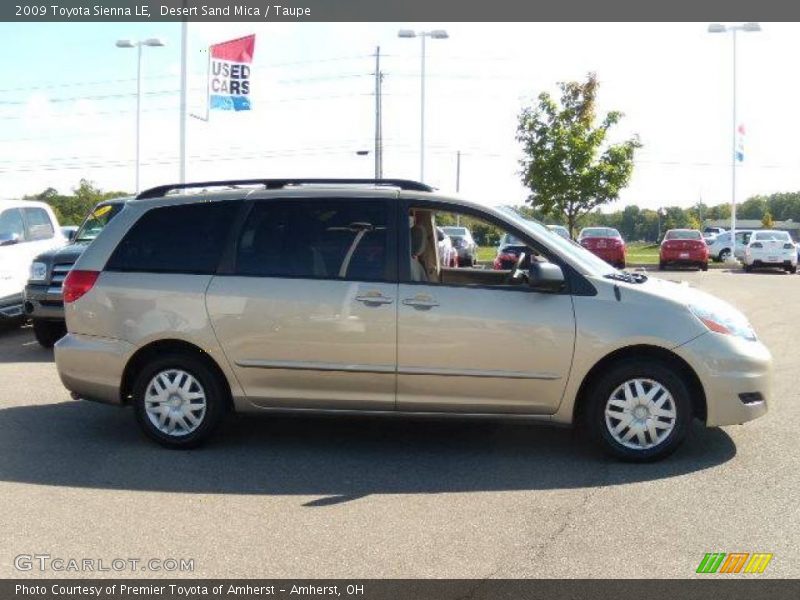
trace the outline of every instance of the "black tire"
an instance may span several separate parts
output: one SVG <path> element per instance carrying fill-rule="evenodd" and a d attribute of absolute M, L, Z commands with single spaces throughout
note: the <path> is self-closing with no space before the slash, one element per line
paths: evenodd
<path fill-rule="evenodd" d="M 796 274 L 797 270 L 797 266 L 790 266 L 785 269 L 787 273 Z"/>
<path fill-rule="evenodd" d="M 209 439 L 220 424 L 224 416 L 227 402 L 226 383 L 207 362 L 196 356 L 186 353 L 171 353 L 164 356 L 156 358 L 145 365 L 136 376 L 133 387 L 133 404 L 137 421 L 147 437 L 168 448 L 185 449 L 197 447 Z M 160 373 L 168 373 L 172 370 L 183 371 L 195 379 L 206 398 L 205 411 L 198 418 L 200 423 L 190 432 L 170 434 L 162 431 L 152 421 L 146 410 L 145 395 L 153 379 Z"/>
<path fill-rule="evenodd" d="M 663 459 L 676 450 L 684 441 L 689 431 L 693 413 L 691 399 L 687 384 L 680 372 L 669 362 L 650 359 L 631 358 L 622 360 L 611 366 L 589 389 L 583 416 L 583 424 L 593 439 L 605 453 L 624 461 L 633 462 L 650 462 Z M 642 379 L 658 383 L 669 393 L 675 413 L 672 429 L 654 446 L 637 449 L 629 447 L 614 438 L 607 423 L 606 406 L 611 400 L 613 394 L 625 383 L 637 379 Z M 646 444 L 654 441 L 651 433 L 643 433 Z M 616 420 L 611 416 L 609 423 L 617 426 L 622 424 L 622 420 Z M 660 414 L 652 419 L 657 421 L 661 419 Z M 626 427 L 621 430 L 626 433 Z"/>
<path fill-rule="evenodd" d="M 659 262 L 659 267 L 658 265 L 659 270 L 664 271 L 666 266 L 664 262 Z"/>
<path fill-rule="evenodd" d="M 753 269 L 754 268 L 750 265 L 745 265 L 744 267 L 744 271 L 747 273 L 751 273 Z"/>
<path fill-rule="evenodd" d="M 708 264 L 707 262 L 705 263 L 701 263 L 700 266 L 700 270 L 704 271 L 704 272 L 708 271 Z"/>
<path fill-rule="evenodd" d="M 625 269 L 626 267 L 626 262 L 624 261 L 620 261 L 622 262 L 617 263 L 617 268 L 620 269 Z"/>
<path fill-rule="evenodd" d="M 46 320 L 40 319 L 32 319 L 34 335 L 38 343 L 45 348 L 52 348 L 56 342 L 62 338 L 67 332 L 65 321 Z"/>

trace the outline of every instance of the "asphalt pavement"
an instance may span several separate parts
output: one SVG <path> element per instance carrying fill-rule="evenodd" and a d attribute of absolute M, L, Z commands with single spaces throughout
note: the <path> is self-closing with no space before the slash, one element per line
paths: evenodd
<path fill-rule="evenodd" d="M 15 569 L 16 556 L 40 554 L 67 559 L 193 559 L 193 572 L 105 572 L 100 575 L 138 577 L 442 577 L 455 578 L 606 577 L 691 577 L 706 552 L 769 552 L 775 555 L 762 577 L 800 577 L 800 445 L 798 439 L 800 389 L 797 377 L 797 343 L 800 336 L 800 276 L 722 272 L 668 272 L 663 277 L 685 281 L 729 300 L 747 314 L 775 358 L 774 388 L 768 416 L 742 426 L 708 429 L 696 425 L 688 442 L 671 459 L 651 465 L 626 465 L 604 457 L 572 430 L 520 423 L 321 418 L 230 418 L 211 445 L 192 451 L 169 451 L 154 445 L 140 435 L 129 410 L 72 400 L 59 381 L 51 351 L 39 348 L 29 327 L 0 332 L 0 577 L 42 577 L 41 571 Z M 92 576 L 98 573 L 48 571 L 46 577 Z"/>

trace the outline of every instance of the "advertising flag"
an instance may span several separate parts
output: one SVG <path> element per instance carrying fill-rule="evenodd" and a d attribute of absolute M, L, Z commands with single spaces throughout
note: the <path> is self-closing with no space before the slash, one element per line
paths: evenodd
<path fill-rule="evenodd" d="M 745 128 L 744 124 L 740 124 L 737 129 L 737 140 L 735 153 L 735 157 L 738 162 L 743 162 L 744 158 L 744 144 Z"/>
<path fill-rule="evenodd" d="M 251 109 L 250 94 L 250 85 L 251 65 L 254 52 L 255 34 L 209 46 L 209 109 L 241 111 Z"/>

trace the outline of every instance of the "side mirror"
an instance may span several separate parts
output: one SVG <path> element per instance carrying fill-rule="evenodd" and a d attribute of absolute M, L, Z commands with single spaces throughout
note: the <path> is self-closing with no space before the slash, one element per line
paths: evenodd
<path fill-rule="evenodd" d="M 533 290 L 545 293 L 557 293 L 563 290 L 565 283 L 565 278 L 561 267 L 553 263 L 533 261 L 530 267 L 529 274 L 529 285 Z"/>
<path fill-rule="evenodd" d="M 75 240 L 77 233 L 77 229 L 70 229 L 68 230 L 67 231 L 67 238 L 70 242 Z"/>
<path fill-rule="evenodd" d="M 9 233 L 5 234 L 0 234 L 0 246 L 8 246 L 18 244 L 20 241 L 20 236 L 16 233 Z"/>

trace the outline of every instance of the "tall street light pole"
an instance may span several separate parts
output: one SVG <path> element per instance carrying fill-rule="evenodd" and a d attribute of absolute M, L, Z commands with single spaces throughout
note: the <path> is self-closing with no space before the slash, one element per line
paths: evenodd
<path fill-rule="evenodd" d="M 126 39 L 117 40 L 116 45 L 119 48 L 137 48 L 137 80 L 136 103 L 136 123 L 135 146 L 135 190 L 138 195 L 140 188 L 140 132 L 141 110 L 142 49 L 144 46 L 153 47 L 161 47 L 165 45 L 163 41 L 157 38 L 150 38 L 145 40 L 133 41 Z"/>
<path fill-rule="evenodd" d="M 737 32 L 758 32 L 762 30 L 758 22 L 750 22 L 737 25 L 709 24 L 708 33 L 731 33 L 732 41 L 732 143 L 731 153 L 732 169 L 731 175 L 732 181 L 731 216 L 731 253 L 730 260 L 735 263 L 736 239 L 736 198 L 737 192 L 736 185 L 737 145 L 737 48 Z"/>
<path fill-rule="evenodd" d="M 439 39 L 447 39 L 449 36 L 445 30 L 417 31 L 404 29 L 398 32 L 398 37 L 403 38 L 414 38 L 419 37 L 421 40 L 420 97 L 421 95 L 420 122 L 420 182 L 424 182 L 425 160 L 425 85 L 426 75 L 425 71 L 426 65 L 426 38 Z"/>

